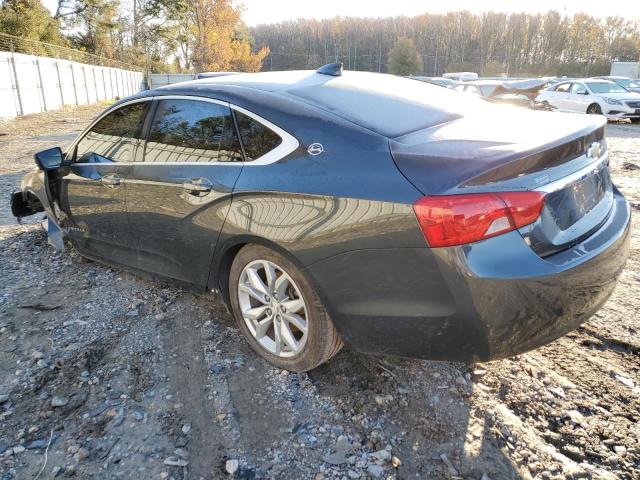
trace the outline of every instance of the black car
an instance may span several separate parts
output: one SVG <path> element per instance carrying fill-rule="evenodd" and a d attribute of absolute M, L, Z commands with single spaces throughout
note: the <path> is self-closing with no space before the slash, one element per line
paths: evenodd
<path fill-rule="evenodd" d="M 630 206 L 610 180 L 603 118 L 517 110 L 506 118 L 501 107 L 432 85 L 390 75 L 342 71 L 339 65 L 328 65 L 317 71 L 274 72 L 225 76 L 170 85 L 121 100 L 107 109 L 62 153 L 58 147 L 35 154 L 39 169 L 26 175 L 11 204 L 16 217 L 44 210 L 52 243 L 61 247 L 63 235 L 86 257 L 180 281 L 200 289 L 220 291 L 252 347 L 275 366 L 298 371 L 311 369 L 330 358 L 346 343 L 356 350 L 442 360 L 470 361 L 498 359 L 538 347 L 574 329 L 600 308 L 609 296 L 629 254 Z"/>

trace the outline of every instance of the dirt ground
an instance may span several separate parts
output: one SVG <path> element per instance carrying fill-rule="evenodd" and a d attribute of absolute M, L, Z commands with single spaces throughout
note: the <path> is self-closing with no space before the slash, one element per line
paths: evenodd
<path fill-rule="evenodd" d="M 640 214 L 640 125 L 610 124 L 608 130 L 613 178 L 632 204 L 635 212 L 631 258 L 616 290 L 604 308 L 584 326 L 552 344 L 519 357 L 480 366 L 367 356 L 345 349 L 329 363 L 307 374 L 292 374 L 272 368 L 250 350 L 220 301 L 84 260 L 71 249 L 55 255 L 39 224 L 41 218 L 31 217 L 21 226 L 11 217 L 6 199 L 32 164 L 34 150 L 67 143 L 102 107 L 93 106 L 31 116 L 0 124 L 0 430 L 0 479 L 75 478 L 205 479 L 230 477 L 292 479 L 419 478 L 450 479 L 640 479 Z"/>

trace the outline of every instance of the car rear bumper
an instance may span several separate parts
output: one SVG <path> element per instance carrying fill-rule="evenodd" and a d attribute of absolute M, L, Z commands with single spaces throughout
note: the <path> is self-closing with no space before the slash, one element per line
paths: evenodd
<path fill-rule="evenodd" d="M 366 353 L 383 353 L 437 360 L 460 361 L 485 361 L 519 354 L 547 343 L 573 330 L 595 313 L 611 294 L 628 256 L 630 236 L 630 210 L 627 200 L 616 190 L 614 205 L 608 219 L 596 233 L 572 248 L 543 259 L 536 255 L 526 244 L 517 231 L 470 245 L 435 249 L 401 249 L 356 251 L 319 262 L 308 268 L 319 286 L 330 313 L 344 341 L 355 349 Z"/>

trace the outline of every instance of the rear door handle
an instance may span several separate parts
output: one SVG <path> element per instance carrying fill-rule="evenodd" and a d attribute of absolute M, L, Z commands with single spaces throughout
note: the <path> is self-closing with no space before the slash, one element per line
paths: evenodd
<path fill-rule="evenodd" d="M 109 174 L 101 177 L 100 180 L 101 183 L 106 186 L 112 188 L 118 187 L 121 183 L 121 181 L 120 177 L 116 174 Z"/>
<path fill-rule="evenodd" d="M 183 183 L 183 188 L 186 192 L 191 194 L 200 195 L 208 193 L 212 191 L 213 185 L 209 179 L 203 178 L 195 178 L 190 180 Z"/>

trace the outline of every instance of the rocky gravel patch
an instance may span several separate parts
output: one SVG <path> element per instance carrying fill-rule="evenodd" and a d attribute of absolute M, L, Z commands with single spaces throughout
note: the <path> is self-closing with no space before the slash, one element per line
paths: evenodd
<path fill-rule="evenodd" d="M 640 336 L 640 227 L 634 218 L 631 258 L 613 296 L 591 321 L 560 340 L 528 354 L 479 366 L 361 355 L 346 348 L 330 362 L 309 373 L 297 374 L 275 369 L 251 352 L 219 299 L 87 261 L 71 249 L 54 254 L 35 215 L 19 226 L 4 203 L 0 204 L 0 479 L 48 478 L 129 478 L 192 479 L 245 478 L 304 479 L 415 478 L 496 480 L 507 479 L 640 479 Z M 100 108 L 95 106 L 24 117 L 0 126 L 0 189 L 5 200 L 31 165 L 33 151 L 71 139 Z M 640 125 L 609 124 L 608 131 L 613 177 L 636 211 L 640 211 Z"/>

